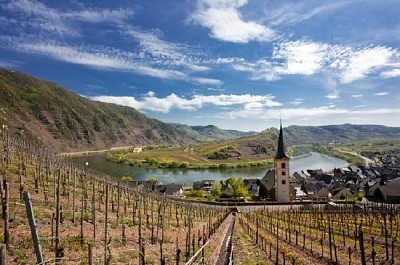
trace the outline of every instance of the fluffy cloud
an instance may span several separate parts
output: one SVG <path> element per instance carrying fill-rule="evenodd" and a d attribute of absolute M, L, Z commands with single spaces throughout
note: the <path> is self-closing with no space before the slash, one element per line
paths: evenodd
<path fill-rule="evenodd" d="M 193 15 L 192 13 L 192 19 L 201 25 L 211 30 L 211 37 L 224 41 L 238 43 L 247 43 L 250 41 L 271 41 L 275 36 L 275 32 L 271 29 L 263 25 L 253 21 L 247 21 L 242 18 L 242 14 L 239 12 L 239 8 L 247 4 L 247 0 L 236 0 L 232 1 L 222 0 L 199 0 L 198 3 L 197 9 Z"/>
<path fill-rule="evenodd" d="M 386 66 L 390 63 L 393 57 L 396 53 L 396 51 L 390 48 L 384 47 L 372 47 L 355 51 L 351 51 L 345 56 L 338 58 L 334 65 L 342 71 L 340 75 L 341 82 L 345 84 L 361 79 L 365 77 L 369 74 L 378 69 Z"/>
<path fill-rule="evenodd" d="M 347 84 L 364 78 L 371 74 L 381 73 L 381 77 L 388 78 L 400 76 L 400 72 L 398 68 L 400 61 L 400 54 L 398 50 L 384 46 L 375 46 L 357 49 L 348 46 L 334 45 L 323 43 L 302 40 L 300 41 L 284 41 L 276 44 L 269 59 L 261 59 L 255 62 L 241 61 L 231 63 L 234 70 L 251 73 L 251 78 L 255 80 L 262 80 L 271 81 L 280 79 L 284 75 L 313 75 L 319 73 L 326 73 L 335 78 L 342 84 Z"/>
<path fill-rule="evenodd" d="M 293 42 L 283 42 L 274 50 L 273 55 L 274 60 L 283 60 L 284 62 L 282 66 L 274 68 L 280 74 L 296 74 L 311 75 L 321 70 L 325 63 L 328 57 L 329 53 L 329 45 L 320 43 L 303 41 L 297 41 Z"/>
<path fill-rule="evenodd" d="M 173 93 L 164 98 L 160 98 L 156 97 L 154 92 L 150 91 L 140 99 L 133 97 L 123 96 L 125 97 L 107 96 L 101 96 L 89 97 L 93 100 L 128 106 L 141 110 L 148 110 L 158 112 L 168 113 L 171 109 L 190 110 L 194 110 L 202 108 L 205 106 L 217 106 L 221 107 L 232 106 L 241 106 L 245 109 L 249 109 L 281 106 L 281 103 L 274 100 L 274 96 L 270 95 L 253 95 L 249 94 L 237 95 L 227 95 L 223 94 L 217 95 L 196 95 L 189 99 L 180 97 Z"/>
<path fill-rule="evenodd" d="M 385 71 L 380 74 L 381 77 L 388 78 L 400 77 L 400 69 L 393 69 L 391 70 Z"/>

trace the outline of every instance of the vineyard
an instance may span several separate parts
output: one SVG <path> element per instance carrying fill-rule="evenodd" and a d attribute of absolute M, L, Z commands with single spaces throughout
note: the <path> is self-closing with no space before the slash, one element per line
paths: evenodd
<path fill-rule="evenodd" d="M 277 264 L 289 262 L 291 264 L 393 264 L 400 264 L 399 239 L 399 225 L 400 219 L 399 208 L 390 205 L 383 208 L 379 205 L 371 204 L 362 209 L 344 206 L 339 209 L 331 210 L 315 209 L 301 212 L 298 207 L 287 210 L 271 210 L 267 209 L 239 215 L 239 223 L 256 244 L 265 252 L 267 256 Z"/>
<path fill-rule="evenodd" d="M 2 159 L 2 178 L 1 187 L 2 207 L 1 240 L 5 243 L 1 248 L 2 260 L 6 258 L 6 264 L 165 264 L 184 264 L 201 248 L 201 252 L 196 255 L 197 259 L 210 260 L 217 259 L 218 255 L 211 250 L 217 249 L 218 239 L 215 235 L 220 225 L 224 226 L 224 221 L 228 213 L 224 207 L 201 205 L 143 193 L 128 185 L 84 168 L 80 168 L 40 147 L 28 141 L 10 137 L 7 132 L 2 135 L 1 155 Z"/>
<path fill-rule="evenodd" d="M 302 210 L 296 206 L 262 206 L 229 208 L 224 206 L 201 204 L 143 192 L 128 184 L 76 165 L 25 139 L 23 135 L 10 137 L 5 129 L 0 146 L 1 164 L 1 231 L 0 264 L 213 264 L 259 264 L 400 264 L 399 224 L 400 220 L 400 209 L 394 205 L 370 204 L 358 209 L 349 204 L 328 211 L 319 206 L 309 210 Z"/>

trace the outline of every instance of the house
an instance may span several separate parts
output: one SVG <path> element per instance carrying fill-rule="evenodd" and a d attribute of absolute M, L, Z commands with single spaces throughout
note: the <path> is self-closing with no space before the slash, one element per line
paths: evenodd
<path fill-rule="evenodd" d="M 321 169 L 317 169 L 313 170 L 307 170 L 308 174 L 312 177 L 316 177 L 323 174 L 323 170 Z"/>
<path fill-rule="evenodd" d="M 334 199 L 338 199 L 342 200 L 347 199 L 353 197 L 354 197 L 354 193 L 348 188 L 342 188 L 341 190 L 331 197 Z"/>
<path fill-rule="evenodd" d="M 221 182 L 220 180 L 221 186 L 221 193 L 222 193 L 221 197 L 225 197 L 225 198 L 229 197 L 233 197 L 233 189 L 232 187 L 227 180 L 222 180 Z"/>
<path fill-rule="evenodd" d="M 274 169 L 270 169 L 270 171 L 269 169 L 261 180 L 260 179 L 259 196 L 261 198 L 270 198 L 271 200 L 275 200 L 275 171 Z"/>
<path fill-rule="evenodd" d="M 383 185 L 379 185 L 379 186 L 375 191 L 374 195 L 379 198 L 383 199 L 384 202 L 389 203 L 400 203 L 400 178 L 396 178 L 394 179 L 389 180 Z"/>
<path fill-rule="evenodd" d="M 136 147 L 133 149 L 133 153 L 142 153 L 143 152 L 143 148 L 141 147 Z"/>
<path fill-rule="evenodd" d="M 314 193 L 314 198 L 319 199 L 327 199 L 331 198 L 331 194 L 328 188 L 329 187 L 324 187 Z"/>
<path fill-rule="evenodd" d="M 303 183 L 307 178 L 308 180 L 309 175 L 307 174 L 302 170 L 303 171 L 297 171 L 292 174 L 292 180 L 297 183 Z"/>
<path fill-rule="evenodd" d="M 215 182 L 215 180 L 200 180 L 202 181 L 197 181 L 193 182 L 193 188 L 194 190 L 198 190 L 211 191 L 212 189 L 212 187 Z"/>
<path fill-rule="evenodd" d="M 143 181 L 131 181 L 130 184 L 136 187 L 139 187 L 140 189 L 144 189 L 148 191 L 155 191 L 156 188 L 159 184 L 160 183 L 156 180 L 145 180 Z"/>
<path fill-rule="evenodd" d="M 256 178 L 254 179 L 244 179 L 243 182 L 246 187 L 248 191 L 250 196 L 259 196 L 260 180 Z"/>
<path fill-rule="evenodd" d="M 304 182 L 301 187 L 301 190 L 305 193 L 311 198 L 316 198 L 320 196 L 328 196 L 329 190 L 323 181 L 317 181 L 309 180 L 305 182 Z M 326 188 L 326 190 L 322 191 L 320 191 L 324 188 Z"/>
<path fill-rule="evenodd" d="M 155 190 L 156 192 L 161 194 L 166 195 L 178 197 L 182 196 L 183 192 L 183 188 L 181 184 L 177 184 L 171 183 L 173 184 L 159 185 L 157 186 Z"/>

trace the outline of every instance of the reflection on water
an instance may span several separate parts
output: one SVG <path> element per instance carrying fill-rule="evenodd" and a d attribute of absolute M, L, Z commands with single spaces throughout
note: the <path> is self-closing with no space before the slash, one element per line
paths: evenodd
<path fill-rule="evenodd" d="M 262 178 L 268 169 L 269 168 L 246 168 L 224 169 L 149 169 L 138 167 L 133 167 L 126 164 L 119 164 L 107 161 L 104 154 L 97 154 L 73 158 L 71 159 L 82 165 L 89 161 L 89 167 L 95 170 L 109 175 L 119 179 L 120 178 L 125 175 L 131 176 L 136 180 L 145 180 L 151 178 L 157 179 L 163 183 L 183 183 L 185 182 L 192 183 L 193 181 L 209 179 L 216 180 L 224 180 L 231 177 L 254 178 Z M 321 169 L 325 171 L 330 171 L 336 167 L 344 167 L 348 165 L 346 161 L 313 152 L 309 154 L 291 159 L 290 169 L 291 173 L 301 170 L 312 169 Z"/>

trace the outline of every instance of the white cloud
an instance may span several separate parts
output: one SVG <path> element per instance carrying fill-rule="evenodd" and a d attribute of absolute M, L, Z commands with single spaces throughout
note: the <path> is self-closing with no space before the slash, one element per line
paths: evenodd
<path fill-rule="evenodd" d="M 356 98 L 361 98 L 364 96 L 361 94 L 354 94 L 352 95 L 351 96 L 351 97 Z"/>
<path fill-rule="evenodd" d="M 305 100 L 301 98 L 297 98 L 293 100 L 294 101 L 289 102 L 289 104 L 297 106 L 297 105 L 301 105 L 304 101 Z"/>
<path fill-rule="evenodd" d="M 210 70 L 210 67 L 201 65 L 201 60 L 196 57 L 196 52 L 190 46 L 166 41 L 161 38 L 161 32 L 157 30 L 145 31 L 133 28 L 129 28 L 124 31 L 128 36 L 133 37 L 139 44 L 141 48 L 141 54 L 144 59 L 158 65 L 166 67 L 183 67 L 189 71 L 202 72 Z M 211 80 L 208 83 L 204 78 L 204 84 L 210 84 Z M 202 83 L 201 81 L 195 82 Z"/>
<path fill-rule="evenodd" d="M 140 61 L 140 56 L 134 53 L 121 51 L 122 50 L 99 47 L 73 47 L 50 43 L 20 43 L 13 47 L 14 48 L 20 51 L 28 53 L 35 53 L 50 57 L 60 61 L 109 70 L 116 70 L 131 71 L 141 75 L 149 76 L 166 79 L 185 80 L 189 80 L 186 74 L 180 71 L 175 70 L 154 68 L 154 67 L 147 65 Z M 19 42 L 12 40 L 14 44 Z"/>
<path fill-rule="evenodd" d="M 219 64 L 230 64 L 240 62 L 244 62 L 245 60 L 244 58 L 238 57 L 222 57 L 218 58 L 216 60 L 212 60 L 212 63 Z"/>
<path fill-rule="evenodd" d="M 340 123 L 352 117 L 359 119 L 368 120 L 368 118 L 374 119 L 374 118 L 390 114 L 400 115 L 400 109 L 396 108 L 390 109 L 391 108 L 371 109 L 370 110 L 364 109 L 360 110 L 337 108 L 330 105 L 326 106 L 307 108 L 284 108 L 264 109 L 260 108 L 246 109 L 231 111 L 229 114 L 232 119 L 246 119 L 248 118 L 260 120 L 266 120 L 271 119 L 271 117 L 281 117 L 286 120 L 290 120 L 290 124 L 296 124 L 298 119 L 312 120 L 316 122 L 319 121 L 323 124 L 335 123 L 337 121 L 327 120 L 327 118 L 340 118 L 336 120 Z M 376 122 L 377 124 L 381 124 L 383 122 Z"/>
<path fill-rule="evenodd" d="M 274 3 L 270 3 L 268 8 L 264 10 L 267 22 L 268 20 L 271 25 L 291 25 L 300 23 L 306 20 L 312 19 L 313 17 L 330 12 L 349 4 L 350 2 L 342 1 L 344 2 L 325 2 L 316 0 L 318 1 L 296 1 L 292 3 L 288 2 L 278 2 L 277 1 L 278 5 L 274 7 Z"/>
<path fill-rule="evenodd" d="M 1 5 L 2 8 L 12 11 L 17 12 L 24 14 L 25 15 L 19 18 L 20 21 L 19 26 L 27 28 L 32 28 L 36 30 L 43 30 L 50 34 L 67 35 L 75 36 L 78 35 L 77 31 L 68 25 L 61 19 L 62 13 L 55 9 L 47 7 L 47 6 L 35 0 L 15 0 Z"/>
<path fill-rule="evenodd" d="M 381 77 L 385 78 L 389 78 L 400 77 L 400 69 L 394 69 L 386 71 L 385 71 L 380 74 Z"/>
<path fill-rule="evenodd" d="M 177 44 L 165 41 L 160 38 L 161 33 L 158 31 L 147 31 L 147 32 L 132 28 L 128 28 L 125 33 L 134 38 L 138 41 L 141 47 L 143 52 L 147 53 L 154 57 L 166 57 L 171 59 L 180 60 L 184 59 L 185 55 L 180 51 L 184 49 L 184 47 Z"/>
<path fill-rule="evenodd" d="M 212 68 L 206 66 L 198 65 L 193 65 L 189 64 L 188 66 L 187 64 L 188 69 L 193 70 L 191 71 L 199 72 L 208 71 Z"/>
<path fill-rule="evenodd" d="M 340 61 L 337 65 L 338 69 L 342 70 L 340 77 L 342 83 L 346 84 L 363 78 L 374 71 L 385 66 L 390 63 L 392 59 L 396 52 L 394 49 L 381 46 L 376 47 L 372 47 L 350 52 L 347 56 L 337 59 Z"/>
<path fill-rule="evenodd" d="M 134 11 L 130 9 L 118 9 L 114 10 L 110 9 L 95 9 L 88 8 L 78 11 L 71 11 L 63 12 L 59 15 L 63 18 L 82 21 L 95 23 L 100 22 L 110 22 L 121 23 L 133 15 Z"/>
<path fill-rule="evenodd" d="M 262 80 L 271 81 L 278 80 L 281 78 L 279 72 L 279 66 L 277 67 L 272 63 L 266 60 L 263 59 L 258 61 L 254 65 L 254 66 L 251 64 L 247 64 L 248 69 L 250 70 L 252 75 L 251 79 L 256 80 Z M 246 66 L 245 68 L 242 68 L 242 71 L 246 70 Z M 238 69 L 237 66 L 233 69 Z M 251 67 L 253 67 L 253 70 L 251 71 Z"/>
<path fill-rule="evenodd" d="M 246 72 L 251 73 L 251 79 L 258 80 L 274 81 L 280 79 L 284 75 L 314 75 L 320 73 L 328 74 L 328 82 L 347 84 L 366 77 L 372 74 L 380 74 L 380 76 L 386 78 L 400 76 L 400 71 L 398 68 L 400 61 L 400 55 L 399 50 L 384 46 L 372 46 L 364 48 L 355 49 L 349 46 L 334 45 L 303 40 L 298 41 L 285 41 L 276 43 L 270 58 L 264 58 L 254 62 L 244 61 L 232 62 L 232 68 L 237 71 Z"/>
<path fill-rule="evenodd" d="M 221 80 L 208 78 L 198 77 L 194 77 L 191 79 L 197 83 L 201 84 L 216 85 L 221 85 L 224 83 Z"/>
<path fill-rule="evenodd" d="M 270 95 L 253 95 L 249 94 L 237 95 L 227 95 L 223 94 L 217 95 L 196 95 L 189 99 L 180 97 L 173 93 L 164 98 L 157 98 L 154 92 L 151 91 L 139 100 L 134 97 L 123 96 L 125 97 L 107 96 L 103 96 L 89 97 L 93 100 L 128 106 L 141 110 L 151 110 L 149 111 L 168 113 L 171 109 L 192 110 L 200 109 L 206 106 L 217 106 L 221 107 L 232 106 L 243 106 L 244 108 L 251 109 L 255 107 L 274 107 L 281 106 L 281 103 L 274 100 L 274 96 Z"/>
<path fill-rule="evenodd" d="M 211 29 L 211 37 L 224 41 L 238 43 L 247 43 L 251 41 L 271 41 L 275 36 L 275 32 L 271 29 L 263 25 L 253 21 L 247 21 L 243 19 L 242 15 L 239 11 L 239 8 L 247 4 L 247 0 L 236 0 L 232 1 L 222 0 L 199 0 L 198 3 L 197 9 L 191 18 L 196 22 L 205 27 Z"/>
<path fill-rule="evenodd" d="M 52 34 L 72 36 L 79 36 L 79 30 L 76 26 L 72 26 L 69 22 L 74 21 L 81 21 L 94 23 L 105 22 L 111 22 L 120 24 L 134 14 L 133 10 L 129 9 L 118 9 L 114 10 L 105 8 L 101 9 L 86 8 L 84 7 L 76 11 L 62 10 L 51 8 L 40 2 L 35 0 L 14 0 L 0 6 L 3 8 L 11 11 L 23 13 L 24 17 L 19 17 L 19 22 L 18 26 L 28 28 L 33 28 L 43 30 L 48 34 Z"/>
<path fill-rule="evenodd" d="M 338 99 L 340 98 L 340 94 L 339 90 L 335 90 L 333 91 L 326 96 L 327 98 L 332 99 Z"/>
<path fill-rule="evenodd" d="M 323 67 L 328 57 L 330 48 L 328 44 L 304 41 L 295 41 L 293 42 L 286 42 L 280 43 L 279 47 L 275 48 L 273 54 L 273 58 L 277 60 L 283 60 L 284 62 L 281 67 L 276 67 L 275 70 L 280 74 L 296 74 L 311 75 L 316 73 L 320 71 Z"/>
<path fill-rule="evenodd" d="M 386 96 L 390 94 L 387 92 L 377 92 L 379 93 L 374 93 L 375 96 Z"/>

